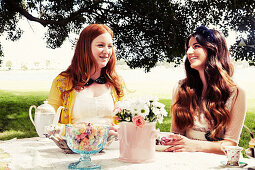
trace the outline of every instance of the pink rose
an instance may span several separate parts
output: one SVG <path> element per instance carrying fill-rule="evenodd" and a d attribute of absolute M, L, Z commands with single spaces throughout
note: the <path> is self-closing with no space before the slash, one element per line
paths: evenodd
<path fill-rule="evenodd" d="M 137 126 L 142 128 L 145 123 L 145 121 L 143 117 L 141 116 L 134 116 L 132 119 L 132 120 L 135 125 L 136 126 Z"/>

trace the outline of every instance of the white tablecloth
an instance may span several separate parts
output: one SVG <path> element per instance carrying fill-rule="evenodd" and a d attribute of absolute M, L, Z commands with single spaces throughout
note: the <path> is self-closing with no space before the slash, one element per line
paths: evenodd
<path fill-rule="evenodd" d="M 102 169 L 113 170 L 167 170 L 171 169 L 176 170 L 196 170 L 219 169 L 229 169 L 221 164 L 222 161 L 226 161 L 226 156 L 222 155 L 194 152 L 173 153 L 169 152 L 156 152 L 155 160 L 154 162 L 146 163 L 135 164 L 122 162 L 118 160 L 119 154 L 118 146 L 118 142 L 114 142 L 110 147 L 104 149 L 105 153 L 100 153 L 91 156 L 93 163 L 102 165 Z M 2 150 L 2 154 L 6 152 L 10 154 L 10 158 L 1 158 L 0 162 L 1 161 L 8 162 L 8 167 L 15 170 L 26 169 L 34 169 L 38 170 L 41 169 L 45 170 L 46 169 L 63 170 L 68 169 L 68 165 L 79 160 L 80 156 L 79 154 L 66 154 L 60 149 L 56 146 L 54 142 L 49 139 L 36 137 L 36 138 L 17 139 L 13 139 L 8 141 L 0 141 L 0 147 Z M 241 158 L 243 159 L 239 160 L 249 164 L 242 169 L 248 169 L 248 167 L 255 167 L 255 159 Z"/>

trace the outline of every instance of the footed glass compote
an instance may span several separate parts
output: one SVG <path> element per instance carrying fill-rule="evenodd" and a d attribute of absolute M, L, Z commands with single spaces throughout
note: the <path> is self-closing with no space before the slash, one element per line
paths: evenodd
<path fill-rule="evenodd" d="M 71 169 L 80 169 L 84 170 L 91 169 L 101 169 L 101 165 L 95 165 L 95 164 L 91 162 L 90 154 L 95 154 L 101 151 L 105 145 L 107 140 L 109 129 L 109 125 L 99 124 L 84 123 L 80 123 L 78 124 L 70 124 L 66 125 L 66 138 L 68 147 L 73 151 L 73 152 L 81 154 L 81 158 L 76 162 L 69 164 L 68 168 Z"/>

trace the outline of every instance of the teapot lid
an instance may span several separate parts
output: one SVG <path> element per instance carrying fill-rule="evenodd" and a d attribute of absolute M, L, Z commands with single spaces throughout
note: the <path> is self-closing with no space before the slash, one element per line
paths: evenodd
<path fill-rule="evenodd" d="M 56 113 L 54 107 L 47 103 L 49 102 L 46 100 L 43 102 L 45 103 L 37 107 L 36 111 L 38 111 L 42 113 L 43 114 L 55 114 Z"/>

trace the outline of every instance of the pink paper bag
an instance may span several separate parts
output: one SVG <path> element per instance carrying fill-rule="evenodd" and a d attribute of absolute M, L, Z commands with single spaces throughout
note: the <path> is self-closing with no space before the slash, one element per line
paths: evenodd
<path fill-rule="evenodd" d="M 122 122 L 118 125 L 120 125 L 118 132 L 120 145 L 120 155 L 119 160 L 126 162 L 136 163 L 149 162 L 154 161 L 155 153 L 155 142 L 157 135 L 156 126 L 156 122 L 146 123 L 145 124 L 142 128 L 135 126 L 133 122 Z"/>

